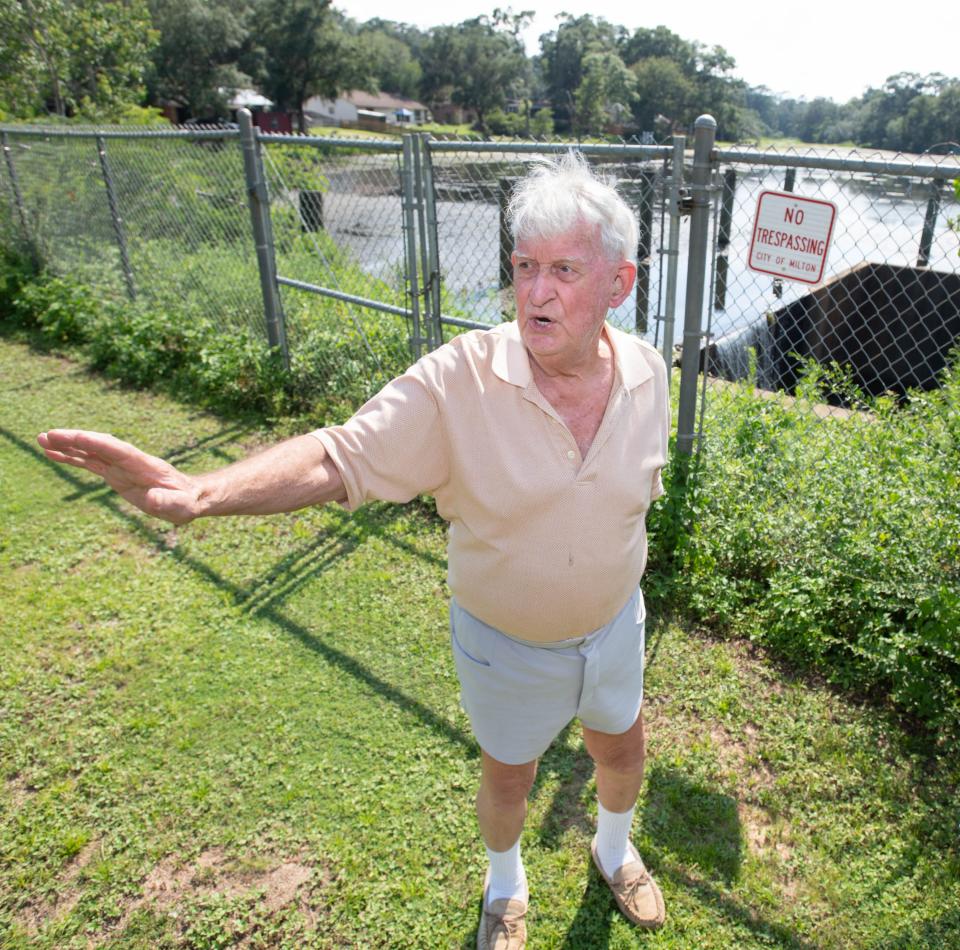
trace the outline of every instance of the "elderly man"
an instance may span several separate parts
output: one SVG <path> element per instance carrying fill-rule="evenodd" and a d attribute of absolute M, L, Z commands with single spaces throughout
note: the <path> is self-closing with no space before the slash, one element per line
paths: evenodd
<path fill-rule="evenodd" d="M 49 458 L 93 471 L 143 511 L 179 524 L 210 515 L 275 513 L 334 501 L 352 510 L 370 499 L 404 502 L 422 493 L 434 494 L 439 514 L 449 522 L 450 630 L 462 701 L 483 754 L 476 815 L 489 858 L 477 946 L 510 950 L 524 946 L 528 891 L 519 842 L 538 759 L 574 716 L 581 720 L 585 747 L 596 763 L 598 825 L 591 856 L 625 915 L 640 927 L 656 928 L 664 921 L 663 897 L 628 838 L 644 765 L 643 697 L 644 609 L 639 584 L 646 560 L 645 512 L 661 491 L 660 471 L 666 460 L 669 408 L 665 366 L 653 347 L 606 324 L 607 311 L 625 301 L 635 281 L 636 223 L 630 210 L 612 187 L 597 178 L 582 159 L 569 155 L 538 166 L 518 186 L 510 204 L 517 321 L 462 335 L 425 357 L 366 404 L 345 424 L 296 437 L 219 471 L 193 477 L 108 435 L 54 429 L 38 437 Z"/>

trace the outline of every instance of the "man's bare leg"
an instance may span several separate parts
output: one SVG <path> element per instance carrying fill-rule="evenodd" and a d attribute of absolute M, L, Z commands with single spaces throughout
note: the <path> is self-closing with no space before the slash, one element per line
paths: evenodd
<path fill-rule="evenodd" d="M 596 781 L 599 804 L 598 819 L 597 850 L 605 871 L 610 875 L 632 859 L 629 849 L 629 836 L 634 808 L 644 776 L 645 742 L 642 711 L 633 726 L 625 732 L 617 735 L 599 732 L 583 727 L 584 744 L 596 765 Z"/>
<path fill-rule="evenodd" d="M 599 801 L 608 811 L 623 812 L 633 808 L 643 782 L 645 755 L 645 739 L 642 710 L 634 725 L 625 732 L 617 735 L 599 732 L 583 726 L 583 735 L 586 748 L 596 764 L 596 782 Z"/>
<path fill-rule="evenodd" d="M 527 800 L 537 769 L 537 760 L 519 765 L 507 765 L 482 752 L 482 766 L 481 781 L 476 801 L 478 822 L 490 861 L 490 876 L 488 903 L 503 898 L 518 898 L 526 901 L 526 879 L 520 856 L 519 841 L 527 811 Z"/>
<path fill-rule="evenodd" d="M 630 831 L 635 804 L 643 778 L 645 750 L 642 712 L 633 726 L 621 735 L 603 734 L 584 728 L 584 740 L 589 752 L 596 763 L 596 777 L 599 803 L 597 833 L 594 843 L 594 856 L 621 910 L 635 925 L 647 929 L 656 929 L 664 923 L 665 913 L 663 898 L 659 888 L 644 866 L 630 842 Z"/>

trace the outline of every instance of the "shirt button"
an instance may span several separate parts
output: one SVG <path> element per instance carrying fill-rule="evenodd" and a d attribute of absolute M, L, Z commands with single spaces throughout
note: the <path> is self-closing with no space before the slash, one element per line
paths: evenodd
<path fill-rule="evenodd" d="M 574 450 L 568 450 L 567 455 L 568 459 L 572 460 L 576 458 L 576 454 Z"/>

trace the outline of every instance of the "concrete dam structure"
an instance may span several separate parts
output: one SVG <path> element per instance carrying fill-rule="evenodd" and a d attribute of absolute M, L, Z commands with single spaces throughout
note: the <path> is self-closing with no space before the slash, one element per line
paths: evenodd
<path fill-rule="evenodd" d="M 826 366 L 839 364 L 862 393 L 874 397 L 888 392 L 902 397 L 909 389 L 929 390 L 938 387 L 952 349 L 960 346 L 960 273 L 941 272 L 923 268 L 864 262 L 827 280 L 802 297 L 760 317 L 753 325 L 714 341 L 702 355 L 708 373 L 729 380 L 743 380 L 749 376 L 751 350 L 755 356 L 757 387 L 794 393 L 806 360 Z M 843 404 L 838 395 L 835 404 Z"/>

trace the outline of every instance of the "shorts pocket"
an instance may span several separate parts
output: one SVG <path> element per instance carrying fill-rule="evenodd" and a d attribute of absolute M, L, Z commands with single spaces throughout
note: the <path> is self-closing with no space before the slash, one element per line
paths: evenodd
<path fill-rule="evenodd" d="M 491 668 L 491 658 L 494 642 L 493 632 L 485 629 L 483 625 L 452 601 L 450 609 L 450 621 L 451 641 L 455 652 L 471 663 L 484 668 Z"/>

